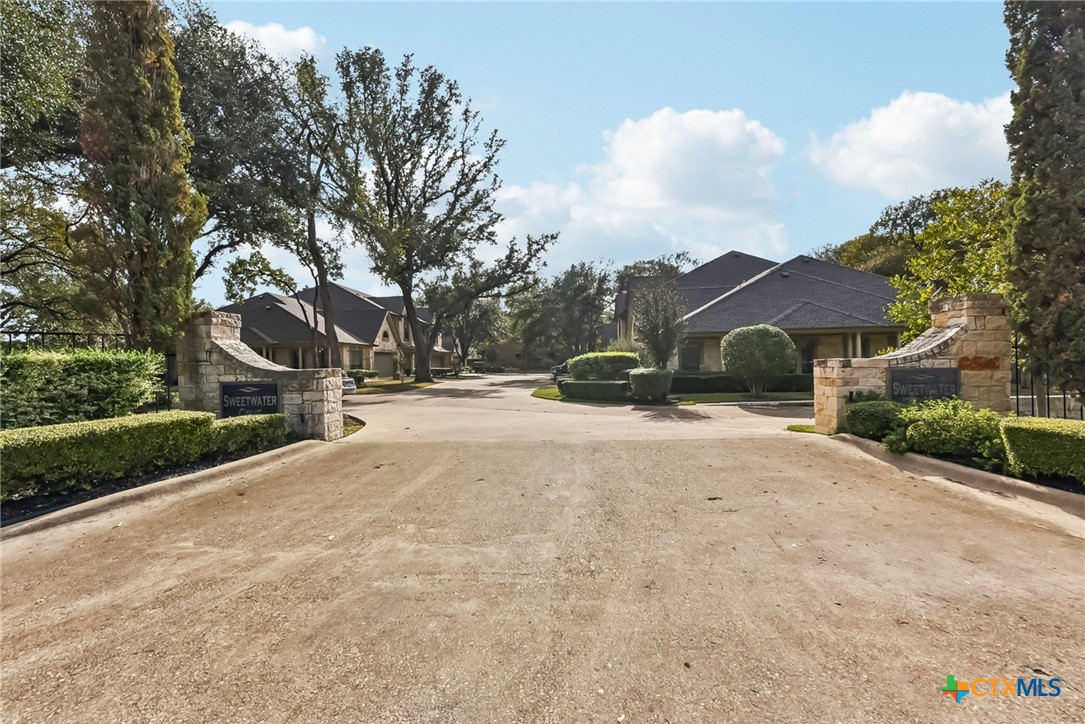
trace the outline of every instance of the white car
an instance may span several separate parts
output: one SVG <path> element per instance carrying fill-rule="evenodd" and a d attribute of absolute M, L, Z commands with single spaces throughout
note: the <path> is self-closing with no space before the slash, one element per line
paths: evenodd
<path fill-rule="evenodd" d="M 341 377 L 342 385 L 342 391 L 343 395 L 356 394 L 357 392 L 357 388 L 355 380 L 350 377 Z"/>

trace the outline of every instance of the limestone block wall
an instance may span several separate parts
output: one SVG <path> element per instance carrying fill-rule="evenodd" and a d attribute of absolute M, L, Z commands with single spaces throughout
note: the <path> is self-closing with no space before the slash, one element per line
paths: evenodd
<path fill-rule="evenodd" d="M 240 340 L 241 319 L 239 315 L 215 311 L 200 313 L 187 327 L 184 336 L 177 349 L 178 383 L 181 405 L 185 409 L 219 412 L 220 382 L 278 382 L 282 406 L 291 431 L 304 437 L 322 440 L 335 440 L 342 437 L 342 396 L 340 371 L 331 369 L 297 370 L 277 365 L 262 357 Z"/>
<path fill-rule="evenodd" d="M 889 354 L 873 358 L 816 360 L 814 369 L 815 425 L 817 432 L 834 435 L 842 427 L 845 405 L 853 393 L 866 390 L 886 392 L 889 368 L 959 368 L 961 379 L 960 397 L 978 406 L 1004 413 L 1010 411 L 1010 393 L 1012 352 L 1011 333 L 1005 313 L 1005 303 L 998 294 L 962 295 L 936 300 L 931 305 L 932 327 L 906 346 Z"/>

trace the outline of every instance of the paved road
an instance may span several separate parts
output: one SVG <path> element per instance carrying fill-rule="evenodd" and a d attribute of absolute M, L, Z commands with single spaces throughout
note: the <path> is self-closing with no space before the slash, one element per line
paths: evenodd
<path fill-rule="evenodd" d="M 212 488 L 116 510 L 93 519 L 3 541 L 2 713 L 4 721 L 610 721 L 1081 721 L 1085 716 L 1085 577 L 1082 521 L 1040 504 L 1007 500 L 955 485 L 916 479 L 827 438 L 784 432 L 792 414 L 719 407 L 621 408 L 542 401 L 529 397 L 535 378 L 500 376 L 444 383 L 422 391 L 352 400 L 349 407 L 369 424 L 360 434 L 289 461 L 233 475 Z M 966 698 L 959 706 L 936 691 L 951 672 L 959 678 L 1032 676 L 1037 669 L 1063 678 L 1059 699 Z"/>

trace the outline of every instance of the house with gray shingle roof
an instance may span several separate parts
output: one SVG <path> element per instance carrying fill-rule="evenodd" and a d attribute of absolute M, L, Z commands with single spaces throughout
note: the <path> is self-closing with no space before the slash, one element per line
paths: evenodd
<path fill-rule="evenodd" d="M 241 340 L 267 359 L 291 368 L 312 368 L 326 366 L 325 322 L 314 287 L 298 291 L 296 298 L 268 292 L 260 293 L 238 304 L 227 305 L 219 310 L 239 314 L 242 318 Z M 413 355 L 415 349 L 402 309 L 402 300 L 394 297 L 375 297 L 339 284 L 331 283 L 329 289 L 336 322 L 336 335 L 341 347 L 344 366 L 349 369 L 374 369 L 384 376 L 393 375 L 396 366 L 395 357 L 397 349 Z M 451 350 L 442 342 L 433 351 L 430 364 L 434 367 L 451 367 Z M 419 317 L 425 328 L 429 326 L 428 310 L 419 309 Z"/>
<path fill-rule="evenodd" d="M 903 327 L 888 319 L 884 310 L 897 298 L 887 278 L 801 255 L 781 264 L 733 250 L 673 280 L 686 303 L 687 338 L 676 363 L 681 371 L 721 371 L 720 342 L 723 336 L 736 328 L 767 323 L 785 330 L 794 341 L 798 352 L 796 371 L 811 372 L 814 358 L 871 356 L 884 347 L 897 345 Z M 616 318 L 621 336 L 628 336 L 635 327 L 632 310 L 636 281 L 616 302 Z"/>

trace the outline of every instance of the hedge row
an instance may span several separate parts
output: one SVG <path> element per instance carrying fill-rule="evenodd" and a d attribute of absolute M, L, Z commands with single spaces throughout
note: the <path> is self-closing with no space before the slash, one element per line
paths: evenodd
<path fill-rule="evenodd" d="M 739 377 L 724 373 L 675 373 L 671 386 L 671 394 L 681 394 L 747 392 L 746 384 Z M 796 374 L 779 375 L 767 385 L 766 391 L 775 392 L 809 392 L 813 390 L 813 374 Z"/>
<path fill-rule="evenodd" d="M 639 367 L 638 357 L 635 353 L 627 352 L 594 352 L 571 358 L 567 362 L 570 375 L 577 381 L 611 381 L 616 380 L 622 371 Z"/>
<path fill-rule="evenodd" d="M 128 350 L 79 349 L 66 351 L 26 350 L 7 352 L 0 357 L 0 382 L 3 388 L 3 404 L 0 410 L 0 427 L 7 429 L 102 419 L 127 415 L 154 399 L 155 392 L 161 387 L 160 376 L 164 369 L 164 359 L 161 354 Z"/>
<path fill-rule="evenodd" d="M 1035 475 L 1055 475 L 1069 477 L 1085 483 L 1085 421 L 1039 418 L 1005 418 L 1001 424 L 1001 436 L 1007 452 L 1009 466 L 1012 471 Z"/>
<path fill-rule="evenodd" d="M 4 462 L 0 474 L 0 500 L 31 494 L 60 493 L 77 488 L 90 489 L 96 485 L 165 468 L 188 464 L 202 458 L 272 448 L 284 443 L 286 436 L 286 417 L 280 414 L 251 416 L 216 420 L 212 413 L 187 411 L 169 411 L 90 421 L 0 431 L 0 456 Z"/>
<path fill-rule="evenodd" d="M 603 380 L 580 381 L 563 379 L 558 381 L 558 389 L 564 397 L 571 399 L 599 401 L 618 401 L 623 402 L 629 400 L 631 393 L 631 387 L 630 382 Z"/>
<path fill-rule="evenodd" d="M 346 375 L 354 379 L 358 386 L 364 386 L 365 379 L 375 378 L 379 376 L 378 370 L 370 370 L 358 368 L 347 370 Z"/>
<path fill-rule="evenodd" d="M 673 374 L 673 370 L 654 368 L 640 368 L 629 371 L 628 375 L 631 388 L 631 397 L 640 402 L 665 403 L 670 389 Z"/>

